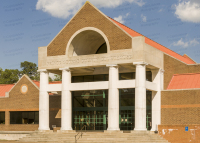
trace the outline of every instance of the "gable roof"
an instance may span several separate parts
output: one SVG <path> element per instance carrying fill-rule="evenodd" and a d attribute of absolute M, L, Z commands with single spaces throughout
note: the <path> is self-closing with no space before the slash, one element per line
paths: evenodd
<path fill-rule="evenodd" d="M 156 42 L 144 36 L 145 38 L 145 43 L 165 53 L 183 62 L 187 64 L 196 64 L 196 62 L 189 57 L 187 56 L 182 56 L 175 52 L 171 50 Z M 114 22 L 129 34 L 133 37 L 142 36 L 143 36 L 143 35 L 137 32 L 122 24 L 111 18 L 110 19 Z"/>
<path fill-rule="evenodd" d="M 38 86 L 25 74 L 17 81 L 16 85 L 15 83 L 14 85 L 9 91 L 9 92 L 18 84 L 21 79 L 25 77 L 26 78 L 39 90 Z"/>
<path fill-rule="evenodd" d="M 11 89 L 15 84 L 0 84 L 0 97 L 5 97 L 5 93 L 10 91 Z"/>
<path fill-rule="evenodd" d="M 39 90 L 40 85 L 40 81 L 32 80 L 26 75 L 23 75 L 18 81 L 17 83 L 13 84 L 0 84 L 0 97 L 5 97 L 5 93 L 8 92 L 10 92 L 14 87 L 22 78 L 22 77 L 27 76 L 25 77 L 29 79 L 32 84 L 33 82 L 33 85 L 37 87 Z M 49 84 L 59 84 L 63 82 L 61 81 L 51 81 L 53 82 L 49 82 Z M 49 94 L 51 94 L 50 92 Z"/>
<path fill-rule="evenodd" d="M 187 89 L 196 88 L 200 88 L 200 73 L 187 73 L 185 74 L 174 74 L 167 88 L 167 90 L 174 89 Z"/>

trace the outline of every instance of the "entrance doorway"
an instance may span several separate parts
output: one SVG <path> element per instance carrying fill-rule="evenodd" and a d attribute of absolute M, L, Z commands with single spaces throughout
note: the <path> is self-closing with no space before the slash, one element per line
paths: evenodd
<path fill-rule="evenodd" d="M 135 126 L 135 90 L 134 88 L 131 88 L 127 89 L 119 89 L 119 124 L 120 130 L 134 130 Z M 152 92 L 147 90 L 146 93 L 146 126 L 147 130 L 151 130 L 152 110 Z"/>
<path fill-rule="evenodd" d="M 87 130 L 106 130 L 108 125 L 107 125 L 108 105 L 108 90 L 93 90 L 91 91 L 76 91 L 72 92 L 73 98 L 73 129 L 76 130 L 81 130 L 81 129 L 85 124 Z"/>

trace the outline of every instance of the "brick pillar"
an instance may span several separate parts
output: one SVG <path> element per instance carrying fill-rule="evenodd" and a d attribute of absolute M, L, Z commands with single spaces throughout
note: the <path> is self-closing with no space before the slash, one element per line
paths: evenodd
<path fill-rule="evenodd" d="M 9 111 L 5 111 L 5 125 L 10 125 L 10 112 Z"/>

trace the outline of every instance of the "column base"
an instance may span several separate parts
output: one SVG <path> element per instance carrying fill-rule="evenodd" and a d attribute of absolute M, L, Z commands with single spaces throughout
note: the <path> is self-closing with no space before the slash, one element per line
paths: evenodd
<path fill-rule="evenodd" d="M 147 129 L 134 129 L 134 131 L 147 131 Z"/>
<path fill-rule="evenodd" d="M 70 131 L 74 129 L 70 128 L 62 128 L 61 126 L 60 130 L 65 131 Z"/>
<path fill-rule="evenodd" d="M 120 131 L 120 129 L 109 129 L 108 127 L 107 131 Z"/>
<path fill-rule="evenodd" d="M 104 130 L 104 133 L 123 133 L 123 131 L 117 130 Z"/>
<path fill-rule="evenodd" d="M 57 130 L 58 133 L 75 133 L 77 131 L 73 130 Z"/>
<path fill-rule="evenodd" d="M 151 131 L 156 131 L 156 129 L 151 129 Z"/>
<path fill-rule="evenodd" d="M 39 129 L 36 131 L 41 132 L 53 132 L 53 130 L 47 129 Z"/>
<path fill-rule="evenodd" d="M 45 130 L 43 131 L 50 130 L 50 128 L 38 128 L 39 131 L 42 131 Z"/>

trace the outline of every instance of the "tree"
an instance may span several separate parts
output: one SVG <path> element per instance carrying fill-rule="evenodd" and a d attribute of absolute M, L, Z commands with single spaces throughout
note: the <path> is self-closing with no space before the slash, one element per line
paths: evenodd
<path fill-rule="evenodd" d="M 55 77 L 53 81 L 62 81 L 61 75 L 54 74 L 56 75 L 53 76 Z"/>
<path fill-rule="evenodd" d="M 39 80 L 39 73 L 37 71 L 38 68 L 36 64 L 31 62 L 25 61 L 23 63 L 22 61 L 20 66 L 22 69 L 22 71 L 20 71 L 21 76 L 22 75 L 27 74 L 25 75 L 29 76 L 30 79 L 35 80 Z"/>
<path fill-rule="evenodd" d="M 5 69 L 5 70 L 4 72 L 1 68 L 0 70 L 0 84 L 9 84 L 16 83 L 19 79 L 19 75 L 18 77 L 19 73 L 19 70 L 17 69 Z"/>

